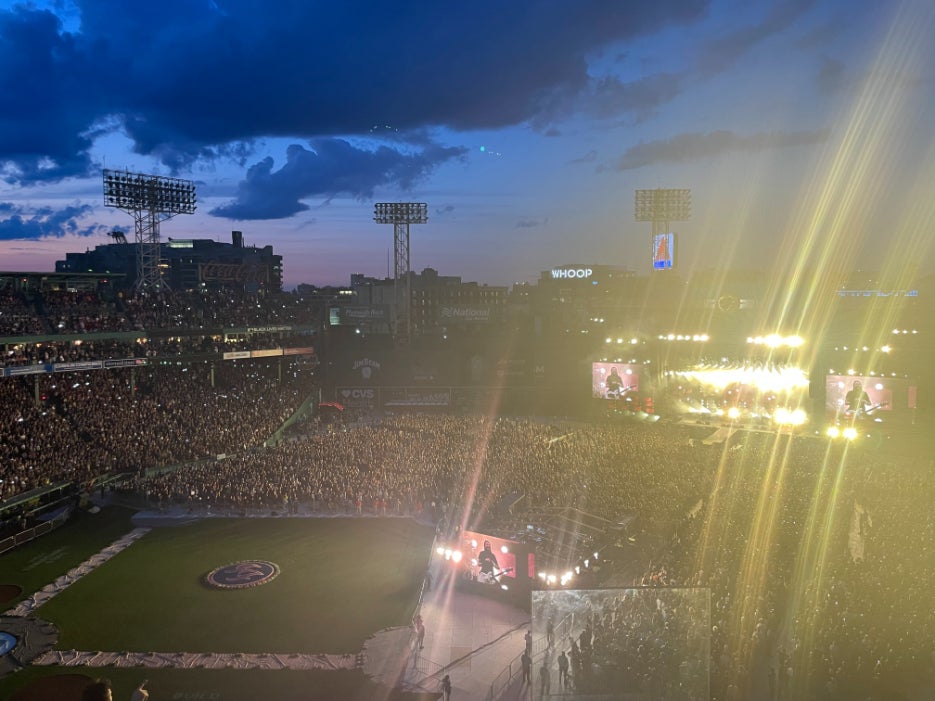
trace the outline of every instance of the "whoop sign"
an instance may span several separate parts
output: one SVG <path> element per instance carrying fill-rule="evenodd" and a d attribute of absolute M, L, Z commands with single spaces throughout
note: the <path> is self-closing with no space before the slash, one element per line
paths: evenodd
<path fill-rule="evenodd" d="M 594 271 L 590 268 L 556 268 L 551 270 L 551 275 L 552 279 L 583 279 L 591 277 Z"/>

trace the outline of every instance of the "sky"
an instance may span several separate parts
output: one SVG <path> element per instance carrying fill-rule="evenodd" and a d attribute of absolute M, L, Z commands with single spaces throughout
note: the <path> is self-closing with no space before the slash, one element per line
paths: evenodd
<path fill-rule="evenodd" d="M 935 2 L 920 0 L 658 0 L 648 3 L 602 0 L 441 3 L 290 0 L 164 0 L 156 4 L 115 0 L 58 0 L 15 3 L 0 0 L 0 270 L 51 271 L 65 253 L 107 244 L 114 228 L 133 236 L 133 217 L 103 204 L 102 168 L 191 179 L 197 186 L 198 211 L 162 222 L 161 237 L 229 240 L 231 230 L 242 230 L 247 245 L 271 246 L 284 257 L 284 284 L 348 284 L 351 273 L 387 276 L 393 248 L 393 227 L 372 222 L 375 202 L 426 202 L 429 221 L 411 227 L 411 266 L 497 286 L 536 280 L 544 270 L 566 263 L 604 264 L 651 274 L 651 224 L 634 220 L 634 192 L 639 189 L 690 188 L 692 216 L 668 227 L 679 235 L 679 270 L 758 269 L 794 277 L 807 269 L 881 270 L 898 278 L 932 266 L 935 230 Z"/>

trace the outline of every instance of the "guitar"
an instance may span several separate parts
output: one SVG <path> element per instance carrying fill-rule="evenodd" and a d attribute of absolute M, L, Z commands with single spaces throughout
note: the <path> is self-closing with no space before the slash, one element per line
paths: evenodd
<path fill-rule="evenodd" d="M 608 390 L 605 395 L 607 399 L 618 399 L 634 388 L 634 385 L 628 385 L 615 390 Z"/>
<path fill-rule="evenodd" d="M 860 418 L 866 416 L 871 416 L 876 410 L 888 406 L 888 402 L 878 402 L 880 403 L 873 404 L 867 407 L 862 407 L 855 409 L 846 409 L 843 415 L 847 418 Z"/>
<path fill-rule="evenodd" d="M 502 570 L 489 573 L 479 572 L 477 576 L 477 581 L 486 584 L 499 584 L 499 577 L 512 572 L 514 568 L 507 568 Z"/>

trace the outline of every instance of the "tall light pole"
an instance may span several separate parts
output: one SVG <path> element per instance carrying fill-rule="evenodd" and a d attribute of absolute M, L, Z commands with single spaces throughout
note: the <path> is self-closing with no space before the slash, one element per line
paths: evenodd
<path fill-rule="evenodd" d="M 410 262 L 410 240 L 409 225 L 427 223 L 427 203 L 375 203 L 374 208 L 374 220 L 377 224 L 394 224 L 394 292 L 397 320 L 395 332 L 398 341 L 411 342 L 411 285 Z"/>
<path fill-rule="evenodd" d="M 689 220 L 691 212 L 691 189 L 649 189 L 635 191 L 635 220 L 640 221 L 650 221 L 652 225 L 652 241 L 654 256 L 656 261 L 656 249 L 660 244 L 660 237 L 671 233 L 669 226 L 671 222 Z M 664 243 L 671 243 L 674 255 L 674 241 Z"/>
<path fill-rule="evenodd" d="M 134 217 L 137 266 L 136 290 L 162 291 L 169 288 L 159 271 L 160 251 L 159 223 L 179 214 L 193 214 L 196 209 L 195 184 L 191 181 L 174 178 L 104 169 L 103 174 L 103 184 L 105 205 L 125 210 Z"/>

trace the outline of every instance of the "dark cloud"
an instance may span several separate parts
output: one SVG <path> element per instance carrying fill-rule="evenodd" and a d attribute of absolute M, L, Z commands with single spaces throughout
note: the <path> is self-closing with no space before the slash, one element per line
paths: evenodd
<path fill-rule="evenodd" d="M 815 6 L 817 0 L 781 0 L 772 4 L 766 16 L 761 22 L 750 24 L 724 34 L 705 45 L 699 56 L 698 65 L 701 71 L 708 74 L 720 72 L 735 64 L 737 60 L 757 46 L 775 35 L 789 28 L 799 18 Z"/>
<path fill-rule="evenodd" d="M 194 160 L 229 157 L 228 144 L 246 144 L 263 137 L 314 138 L 368 133 L 377 124 L 408 134 L 436 126 L 464 129 L 496 128 L 530 121 L 557 105 L 567 105 L 592 87 L 586 60 L 595 50 L 700 19 L 711 0 L 662 0 L 634 5 L 613 0 L 581 0 L 572 7 L 564 0 L 543 0 L 534 4 L 481 0 L 471 3 L 402 4 L 385 0 L 347 1 L 283 0 L 272 6 L 259 0 L 129 2 L 125 0 L 75 0 L 78 14 L 65 25 L 51 12 L 22 6 L 0 11 L 0 164 L 10 181 L 54 180 L 87 172 L 91 168 L 90 149 L 97 130 L 119 124 L 131 138 L 138 153 L 155 156 L 172 169 L 186 169 Z M 618 85 L 603 89 L 608 106 L 632 104 Z"/>
<path fill-rule="evenodd" d="M 837 92 L 844 86 L 846 77 L 844 64 L 838 60 L 827 57 L 823 57 L 817 78 L 819 90 L 824 94 L 829 94 Z"/>
<path fill-rule="evenodd" d="M 812 144 L 823 142 L 829 136 L 827 130 L 794 132 L 772 132 L 749 135 L 741 135 L 726 131 L 681 134 L 670 139 L 641 143 L 628 149 L 619 160 L 616 166 L 616 170 L 630 170 L 660 163 L 682 163 L 711 158 L 730 152 L 753 152 L 768 149 Z"/>
<path fill-rule="evenodd" d="M 37 239 L 52 237 L 61 237 L 69 234 L 87 236 L 103 233 L 107 228 L 97 225 L 80 227 L 78 220 L 92 212 L 92 207 L 88 205 L 72 205 L 59 210 L 45 207 L 30 211 L 25 208 L 9 203 L 0 202 L 0 240 Z"/>
<path fill-rule="evenodd" d="M 440 216 L 452 213 L 456 208 L 454 206 L 449 204 L 435 210 L 436 214 Z"/>
<path fill-rule="evenodd" d="M 657 108 L 675 98 L 682 90 L 685 77 L 675 74 L 655 74 L 636 81 L 625 83 L 615 76 L 607 76 L 596 81 L 591 96 L 585 108 L 596 117 L 610 117 L 624 113 L 631 114 L 638 120 L 643 120 L 656 113 Z"/>
<path fill-rule="evenodd" d="M 237 220 L 278 219 L 286 218 L 309 208 L 301 199 L 312 197 L 329 199 L 338 196 L 348 196 L 359 199 L 371 198 L 378 187 L 392 187 L 406 190 L 429 175 L 437 166 L 449 160 L 462 157 L 467 153 L 465 148 L 431 145 L 411 154 L 383 146 L 372 151 L 360 149 L 341 139 L 317 139 L 310 144 L 311 150 L 297 144 L 287 148 L 286 163 L 278 170 L 274 170 L 274 160 L 268 157 L 250 167 L 245 180 L 239 183 L 236 200 L 212 210 L 211 215 Z"/>
<path fill-rule="evenodd" d="M 593 149 L 588 151 L 585 155 L 575 159 L 573 159 L 568 163 L 574 164 L 587 163 L 591 163 L 596 161 L 598 156 L 598 152 Z"/>

